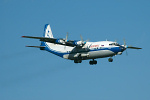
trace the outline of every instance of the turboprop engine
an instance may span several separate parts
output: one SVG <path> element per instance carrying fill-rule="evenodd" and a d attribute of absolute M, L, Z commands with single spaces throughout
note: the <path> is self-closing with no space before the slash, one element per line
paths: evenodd
<path fill-rule="evenodd" d="M 59 44 L 65 44 L 65 41 L 62 39 L 57 39 L 55 42 Z"/>
<path fill-rule="evenodd" d="M 83 46 L 87 43 L 84 41 L 75 41 L 74 44 L 76 46 Z"/>

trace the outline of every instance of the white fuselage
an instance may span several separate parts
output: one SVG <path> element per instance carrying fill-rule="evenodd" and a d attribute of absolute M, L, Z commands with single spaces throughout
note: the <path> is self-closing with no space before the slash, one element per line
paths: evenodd
<path fill-rule="evenodd" d="M 100 41 L 98 42 L 88 42 L 82 47 L 71 47 L 57 44 L 47 43 L 46 43 L 48 48 L 46 50 L 57 55 L 66 59 L 74 60 L 77 59 L 81 58 L 82 60 L 89 59 L 94 59 L 98 58 L 111 57 L 115 55 L 119 52 L 121 52 L 121 48 L 120 50 L 119 46 L 113 45 L 110 44 L 115 43 L 117 42 L 107 41 Z"/>

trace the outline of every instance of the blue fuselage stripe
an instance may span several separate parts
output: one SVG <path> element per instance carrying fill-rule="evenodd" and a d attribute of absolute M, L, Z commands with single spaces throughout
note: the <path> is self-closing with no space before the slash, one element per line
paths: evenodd
<path fill-rule="evenodd" d="M 115 53 L 121 52 L 121 49 L 118 47 L 102 47 L 100 48 L 90 49 L 90 51 L 84 51 L 87 52 L 91 52 L 96 51 L 107 50 L 111 51 Z M 42 46 L 46 46 L 45 49 L 47 51 L 52 53 L 61 57 L 63 57 L 63 55 L 67 54 L 71 54 L 67 52 L 59 52 L 52 49 L 45 43 L 44 42 Z M 73 53 L 72 51 L 71 53 Z M 77 53 L 76 51 L 75 53 Z M 82 51 L 82 53 L 83 53 L 83 52 Z"/>

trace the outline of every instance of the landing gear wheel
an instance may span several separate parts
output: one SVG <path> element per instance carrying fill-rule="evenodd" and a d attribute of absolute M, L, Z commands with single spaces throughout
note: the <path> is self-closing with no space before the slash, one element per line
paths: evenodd
<path fill-rule="evenodd" d="M 94 60 L 94 64 L 97 64 L 97 62 L 98 61 Z"/>
<path fill-rule="evenodd" d="M 109 62 L 113 62 L 113 59 L 111 58 L 108 59 Z"/>
<path fill-rule="evenodd" d="M 82 61 L 83 60 L 78 60 L 78 63 L 81 63 Z"/>
<path fill-rule="evenodd" d="M 96 60 L 92 60 L 94 61 L 89 61 L 89 62 L 90 65 L 94 65 L 95 64 L 96 66 L 97 62 Z"/>
<path fill-rule="evenodd" d="M 92 65 L 93 65 L 93 61 L 89 61 L 89 64 Z"/>
<path fill-rule="evenodd" d="M 74 63 L 81 63 L 83 61 L 81 60 L 74 60 Z"/>

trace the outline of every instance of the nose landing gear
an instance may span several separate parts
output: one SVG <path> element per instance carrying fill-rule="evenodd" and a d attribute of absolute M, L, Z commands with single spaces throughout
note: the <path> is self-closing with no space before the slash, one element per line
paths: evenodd
<path fill-rule="evenodd" d="M 109 62 L 113 62 L 113 58 L 109 58 L 108 60 Z"/>

